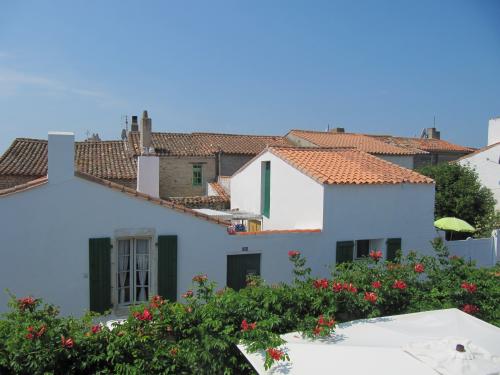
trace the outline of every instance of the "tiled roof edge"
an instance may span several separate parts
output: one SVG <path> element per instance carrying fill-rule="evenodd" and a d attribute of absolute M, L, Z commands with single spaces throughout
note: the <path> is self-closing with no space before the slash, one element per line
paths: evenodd
<path fill-rule="evenodd" d="M 466 159 L 481 153 L 500 144 L 500 142 L 497 142 L 490 145 L 477 149 L 471 153 L 463 156 L 451 162 L 455 162 Z"/>
<path fill-rule="evenodd" d="M 1 190 L 0 191 L 0 196 L 5 196 L 10 195 L 28 190 L 37 187 L 41 186 L 47 183 L 48 181 L 47 175 L 23 184 L 18 185 L 8 188 Z"/>

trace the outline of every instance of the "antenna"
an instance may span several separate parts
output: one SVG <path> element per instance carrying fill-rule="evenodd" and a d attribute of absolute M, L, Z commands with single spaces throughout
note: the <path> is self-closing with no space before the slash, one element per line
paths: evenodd
<path fill-rule="evenodd" d="M 436 116 L 434 115 L 433 127 L 435 128 L 436 126 Z"/>

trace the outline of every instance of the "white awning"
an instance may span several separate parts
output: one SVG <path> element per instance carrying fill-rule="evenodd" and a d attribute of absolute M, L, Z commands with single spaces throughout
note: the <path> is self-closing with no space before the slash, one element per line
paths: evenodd
<path fill-rule="evenodd" d="M 311 340 L 304 338 L 297 332 L 286 334 L 281 337 L 288 342 L 281 348 L 289 354 L 291 360 L 277 362 L 267 372 L 264 368 L 265 352 L 248 354 L 243 346 L 239 344 L 239 348 L 259 374 L 287 374 L 302 375 L 337 374 L 348 375 L 352 374 L 389 375 L 484 374 L 500 374 L 500 328 L 494 326 L 456 309 L 448 309 L 425 312 L 360 320 L 339 324 L 333 337 L 323 339 Z M 477 348 L 496 357 L 478 360 L 465 360 L 460 358 L 458 352 L 454 349 L 444 353 L 453 365 L 442 368 L 433 361 L 424 360 L 414 353 L 410 354 L 407 350 L 417 343 L 442 343 L 444 339 L 453 337 L 471 343 Z M 443 359 L 443 351 L 439 357 Z M 459 366 L 460 372 L 455 371 Z"/>

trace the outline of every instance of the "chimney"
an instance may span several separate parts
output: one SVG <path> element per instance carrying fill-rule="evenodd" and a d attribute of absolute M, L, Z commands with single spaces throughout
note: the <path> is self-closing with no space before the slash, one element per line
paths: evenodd
<path fill-rule="evenodd" d="M 330 129 L 329 132 L 332 133 L 344 133 L 345 131 L 345 129 L 341 127 L 337 127 Z"/>
<path fill-rule="evenodd" d="M 137 191 L 151 196 L 159 199 L 159 157 L 151 155 L 142 155 L 138 156 L 137 177 Z"/>
<path fill-rule="evenodd" d="M 143 116 L 141 120 L 140 139 L 140 145 L 141 153 L 148 154 L 152 143 L 151 142 L 152 121 L 149 117 L 148 119 L 148 115 L 147 111 L 143 111 Z"/>
<path fill-rule="evenodd" d="M 489 120 L 488 135 L 488 146 L 496 143 L 500 142 L 500 117 L 496 117 L 498 118 L 493 118 Z"/>
<path fill-rule="evenodd" d="M 134 132 L 138 132 L 139 130 L 138 121 L 138 117 L 136 116 L 132 116 L 131 127 L 131 131 Z"/>
<path fill-rule="evenodd" d="M 74 133 L 66 132 L 48 132 L 48 179 L 49 183 L 58 184 L 74 177 L 74 160 L 75 156 L 74 145 Z"/>
<path fill-rule="evenodd" d="M 431 139 L 440 139 L 440 131 L 439 131 L 434 127 L 430 128 L 426 128 L 425 132 L 426 136 L 426 138 Z"/>

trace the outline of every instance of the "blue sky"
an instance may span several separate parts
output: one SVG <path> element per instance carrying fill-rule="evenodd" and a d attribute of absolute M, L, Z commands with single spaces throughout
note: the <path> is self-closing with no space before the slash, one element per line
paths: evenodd
<path fill-rule="evenodd" d="M 500 1 L 304 1 L 17 1 L 3 0 L 0 5 L 0 153 L 17 137 L 45 138 L 49 130 L 75 131 L 78 139 L 84 138 L 87 131 L 100 133 L 102 139 L 118 139 L 123 125 L 122 115 L 138 114 L 146 108 L 153 119 L 153 131 L 207 131 L 241 133 L 284 134 L 291 128 L 324 130 L 328 125 L 345 127 L 346 131 L 414 136 L 433 123 L 433 116 L 443 138 L 454 142 L 478 147 L 485 144 L 488 118 L 500 115 Z"/>

